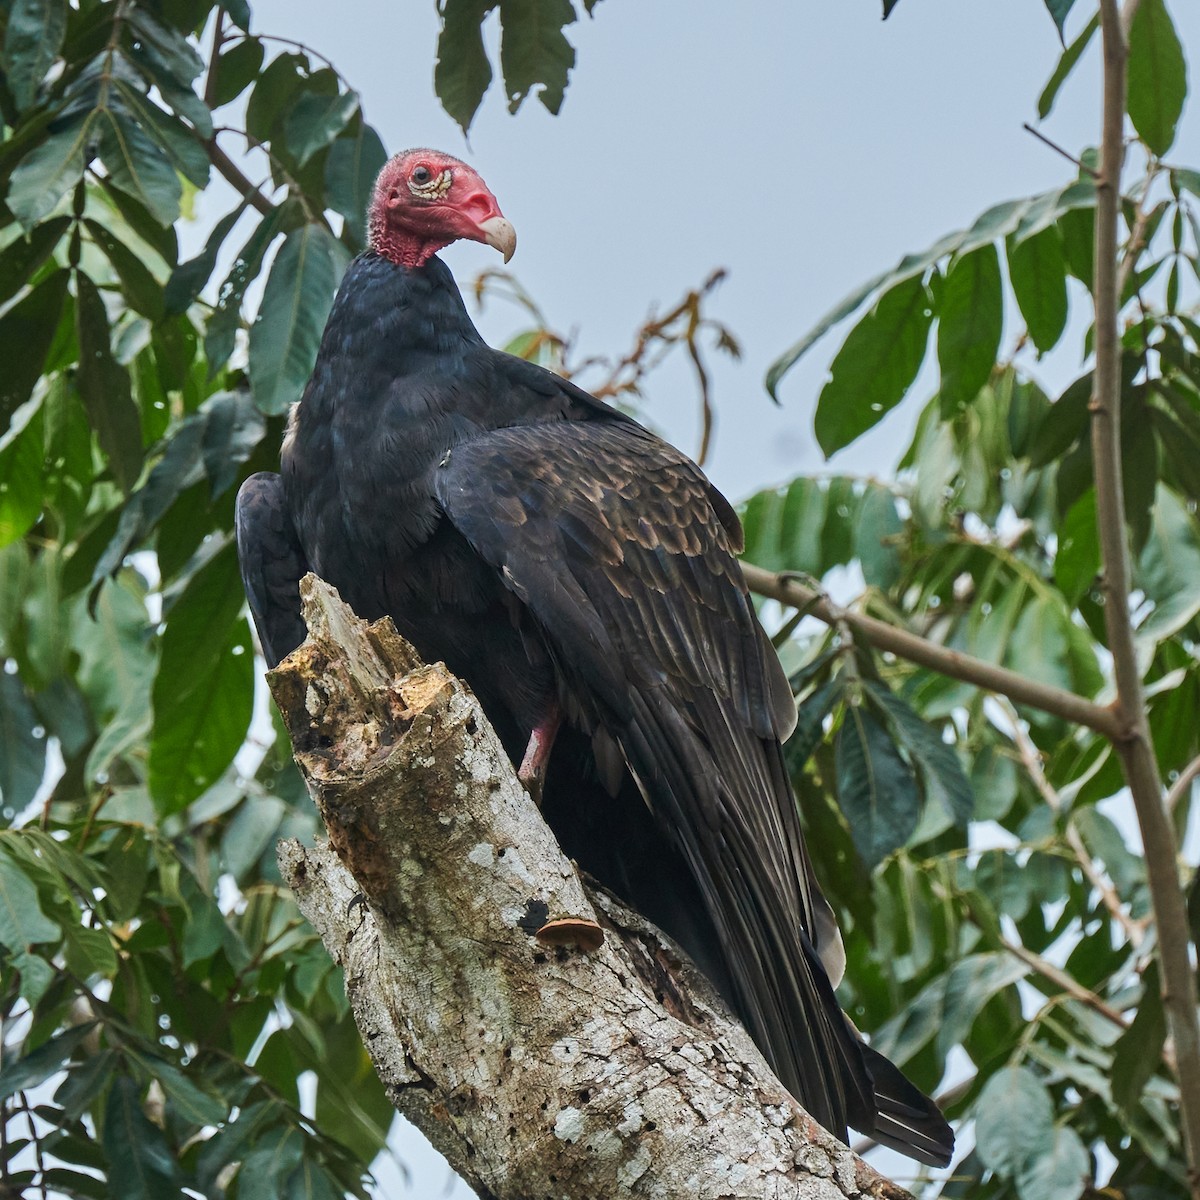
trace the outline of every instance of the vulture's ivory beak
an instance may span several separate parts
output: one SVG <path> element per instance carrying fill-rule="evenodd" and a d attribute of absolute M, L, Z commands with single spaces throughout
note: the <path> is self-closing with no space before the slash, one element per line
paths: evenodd
<path fill-rule="evenodd" d="M 509 262 L 515 252 L 516 244 L 516 235 L 514 227 L 508 220 L 501 216 L 494 216 L 483 221 L 478 226 L 483 235 L 482 241 L 502 253 L 505 264 Z"/>

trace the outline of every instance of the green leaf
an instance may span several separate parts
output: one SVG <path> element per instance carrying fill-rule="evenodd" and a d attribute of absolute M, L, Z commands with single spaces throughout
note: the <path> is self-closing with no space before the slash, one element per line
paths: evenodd
<path fill-rule="evenodd" d="M 253 656 L 248 630 L 240 616 L 243 599 L 235 547 L 231 542 L 195 573 L 168 615 L 159 668 L 153 690 L 154 724 L 150 747 L 149 774 L 150 790 L 161 813 L 178 811 L 212 785 L 229 764 L 246 736 L 252 712 Z"/>
<path fill-rule="evenodd" d="M 484 46 L 482 23 L 496 6 L 498 0 L 447 0 L 441 6 L 442 29 L 439 35 L 434 80 L 435 91 L 445 110 L 459 125 L 465 136 L 492 79 L 492 69 Z"/>
<path fill-rule="evenodd" d="M 180 496 L 207 475 L 212 483 L 211 492 L 215 497 L 232 483 L 239 469 L 261 439 L 265 427 L 248 394 L 220 392 L 206 400 L 199 409 L 173 428 L 166 441 L 166 451 L 150 472 L 143 485 L 132 494 L 122 512 L 115 532 L 96 564 L 91 581 L 94 586 L 118 570 L 126 556 L 151 536 Z M 168 546 L 159 541 L 160 568 L 167 572 Z"/>
<path fill-rule="evenodd" d="M 67 7 L 65 0 L 13 0 L 8 15 L 4 47 L 4 66 L 8 86 L 19 109 L 24 110 L 32 104 L 39 87 L 58 55 L 66 31 Z"/>
<path fill-rule="evenodd" d="M 128 573 L 99 587 L 94 608 L 94 619 L 89 619 L 81 599 L 72 628 L 72 642 L 82 658 L 77 678 L 102 728 L 84 766 L 87 779 L 96 779 L 115 759 L 133 747 L 143 747 L 150 723 L 150 688 L 156 660 L 147 636 L 149 619 L 142 596 L 135 593 Z"/>
<path fill-rule="evenodd" d="M 45 497 L 43 493 L 45 456 L 44 421 L 41 411 L 42 401 L 29 402 L 15 413 L 8 429 L 0 439 L 0 546 L 6 545 L 23 536 L 34 524 L 42 513 Z"/>
<path fill-rule="evenodd" d="M 1090 589 L 1098 576 L 1101 566 L 1096 507 L 1096 494 L 1094 488 L 1090 488 L 1071 507 L 1059 525 L 1057 549 L 1054 562 L 1055 581 L 1070 605 L 1075 606 Z"/>
<path fill-rule="evenodd" d="M 1078 36 L 1064 51 L 1054 72 L 1040 95 L 1037 106 L 1039 119 L 1045 119 L 1051 111 L 1061 87 L 1076 65 L 1099 27 L 1099 16 L 1097 12 L 1091 19 Z"/>
<path fill-rule="evenodd" d="M 1081 628 L 1074 625 L 1062 600 L 1055 594 L 1035 594 L 1023 608 L 1010 637 L 1005 660 L 1007 666 L 1035 680 L 1091 696 L 1099 689 L 1102 679 L 1091 640 Z"/>
<path fill-rule="evenodd" d="M 1057 190 L 993 206 L 980 216 L 969 229 L 944 236 L 923 252 L 905 256 L 896 267 L 877 276 L 848 297 L 822 318 L 814 328 L 771 365 L 766 378 L 767 389 L 774 398 L 784 375 L 827 331 L 853 313 L 874 293 L 923 275 L 941 259 L 957 254 L 963 256 L 988 243 L 1013 234 L 1019 242 L 1062 220 L 1076 210 L 1094 208 L 1095 188 L 1091 178 L 1084 178 Z"/>
<path fill-rule="evenodd" d="M 924 357 L 932 315 L 924 281 L 918 276 L 889 289 L 850 333 L 831 365 L 831 377 L 820 393 L 815 420 L 817 440 L 827 457 L 856 439 L 899 402 L 914 379 Z"/>
<path fill-rule="evenodd" d="M 1018 244 L 1010 240 L 1007 248 L 1010 279 L 1016 299 L 1030 336 L 1040 353 L 1046 353 L 1056 345 L 1065 328 L 1068 312 L 1068 300 L 1066 284 L 1066 266 L 1059 232 L 1052 225 Z"/>
<path fill-rule="evenodd" d="M 844 689 L 844 683 L 840 677 L 830 681 L 817 690 L 798 706 L 796 728 L 786 744 L 785 753 L 789 773 L 795 776 L 800 772 L 824 737 L 824 721 L 841 697 Z"/>
<path fill-rule="evenodd" d="M 915 779 L 884 728 L 863 705 L 847 704 L 837 739 L 835 751 L 838 801 L 849 826 L 856 848 L 866 865 L 872 869 L 891 853 L 905 844 L 915 829 L 919 815 L 919 796 Z"/>
<path fill-rule="evenodd" d="M 254 1149 L 245 1155 L 237 1176 L 239 1200 L 276 1200 L 282 1193 L 282 1182 L 300 1162 L 303 1156 L 304 1145 L 301 1133 L 293 1127 L 279 1126 L 265 1131 L 255 1140 Z"/>
<path fill-rule="evenodd" d="M 291 106 L 305 87 L 309 66 L 307 57 L 294 53 L 283 53 L 272 60 L 261 74 L 247 101 L 246 118 L 246 129 L 258 142 L 269 142 L 272 138 L 276 122 Z"/>
<path fill-rule="evenodd" d="M 21 812 L 32 800 L 41 784 L 45 772 L 46 746 L 45 732 L 17 674 L 4 669 L 0 660 L 0 800 L 5 808 L 15 814 Z"/>
<path fill-rule="evenodd" d="M 106 110 L 99 115 L 100 155 L 114 186 L 132 196 L 163 226 L 171 225 L 179 216 L 182 190 L 176 171 L 159 144 L 131 119 L 119 110 Z"/>
<path fill-rule="evenodd" d="M 328 1173 L 309 1158 L 305 1158 L 292 1172 L 287 1180 L 283 1194 L 285 1200 L 342 1200 L 346 1190 L 339 1184 L 335 1184 Z M 344 1116 L 345 1110 L 338 1114 Z"/>
<path fill-rule="evenodd" d="M 62 199 L 80 180 L 92 152 L 91 143 L 94 137 L 91 113 L 71 121 L 42 141 L 29 153 L 23 157 L 12 173 L 6 204 L 27 232 L 53 211 Z"/>
<path fill-rule="evenodd" d="M 133 49 L 132 56 L 145 75 L 147 82 L 157 87 L 162 98 L 175 114 L 186 119 L 195 131 L 194 150 L 199 157 L 206 157 L 198 139 L 210 139 L 214 133 L 212 113 L 205 101 L 187 84 L 181 84 L 164 58 L 148 44 L 144 42 Z M 159 114 L 148 126 L 148 132 L 161 133 L 168 126 L 184 135 L 185 127 L 156 104 L 147 102 L 144 107 L 150 114 Z M 131 89 L 125 81 L 120 81 L 119 91 L 127 98 Z M 185 170 L 185 174 L 191 177 L 191 172 Z"/>
<path fill-rule="evenodd" d="M 395 1113 L 380 1082 L 352 1017 L 347 1012 L 340 1020 L 325 1027 L 325 1055 L 315 1064 L 318 1080 L 314 1110 L 314 1120 L 323 1133 L 350 1149 L 361 1161 L 370 1162 L 384 1149 Z"/>
<path fill-rule="evenodd" d="M 575 65 L 575 52 L 562 30 L 577 19 L 570 0 L 500 0 L 500 14 L 502 29 L 500 60 L 511 113 L 515 113 L 534 87 L 540 85 L 538 97 L 552 114 L 558 113 L 564 96 L 570 70 Z"/>
<path fill-rule="evenodd" d="M 1125 1112 L 1132 1111 L 1140 1102 L 1146 1086 L 1160 1064 L 1167 1031 L 1160 989 L 1157 962 L 1151 962 L 1143 976 L 1143 993 L 1133 1021 L 1117 1042 L 1114 1051 L 1112 1067 L 1112 1090 L 1114 1102 Z"/>
<path fill-rule="evenodd" d="M 359 95 L 354 92 L 328 95 L 312 94 L 303 95 L 291 108 L 284 124 L 286 142 L 298 165 L 303 166 L 312 156 L 332 143 L 347 125 L 359 109 Z"/>
<path fill-rule="evenodd" d="M 954 962 L 947 973 L 932 980 L 905 1009 L 874 1033 L 872 1045 L 901 1065 L 907 1062 L 933 1039 L 941 1056 L 966 1039 L 979 1015 L 992 997 L 1011 987 L 1028 973 L 1028 968 L 1007 952 L 971 954 Z"/>
<path fill-rule="evenodd" d="M 1029 380 L 1015 380 L 1006 418 L 1007 432 L 1011 453 L 1017 458 L 1025 457 L 1031 452 L 1034 431 L 1044 419 L 1050 408 L 1051 401 L 1037 384 Z"/>
<path fill-rule="evenodd" d="M 1171 491 L 1160 486 L 1157 490 L 1151 516 L 1151 532 L 1137 562 L 1135 581 L 1154 608 L 1137 628 L 1138 643 L 1150 647 L 1178 632 L 1200 612 L 1200 529 L 1186 505 Z"/>
<path fill-rule="evenodd" d="M 76 330 L 80 347 L 80 358 L 77 381 L 92 426 L 107 457 L 109 466 L 123 491 L 129 493 L 141 469 L 143 454 L 140 417 L 132 396 L 129 373 L 112 358 L 108 321 L 103 302 L 95 285 L 89 277 L 78 270 L 75 274 L 76 298 Z"/>
<path fill-rule="evenodd" d="M 159 52 L 176 82 L 181 86 L 189 84 L 204 70 L 204 61 L 187 37 L 177 29 L 163 23 L 146 7 L 133 7 L 127 16 L 130 22 L 143 38 Z"/>
<path fill-rule="evenodd" d="M 218 108 L 233 101 L 259 75 L 264 58 L 264 45 L 258 38 L 248 37 L 235 43 L 221 54 L 217 63 L 213 92 L 213 107 Z"/>
<path fill-rule="evenodd" d="M 1087 434 L 1090 420 L 1088 407 L 1093 385 L 1093 378 L 1090 372 L 1069 385 L 1049 408 L 1036 428 L 1027 451 L 1031 465 L 1035 467 L 1045 466 L 1064 455 L 1073 445 Z"/>
<path fill-rule="evenodd" d="M 202 1083 L 198 1083 L 187 1073 L 157 1055 L 140 1052 L 131 1044 L 126 1046 L 125 1053 L 149 1075 L 158 1081 L 166 1095 L 183 1119 L 197 1126 L 218 1125 L 227 1119 L 230 1107 L 211 1090 L 211 1084 L 201 1076 Z"/>
<path fill-rule="evenodd" d="M 129 114 L 144 137 L 149 140 L 171 168 L 180 173 L 196 187 L 202 189 L 208 184 L 210 165 L 207 151 L 199 138 L 211 135 L 211 120 L 207 121 L 208 131 L 199 128 L 194 132 L 188 129 L 174 116 L 150 101 L 145 94 L 123 79 L 118 79 L 114 85 L 121 112 Z M 206 115 L 208 110 L 197 100 Z M 189 89 L 185 94 L 195 99 Z"/>
<path fill-rule="evenodd" d="M 55 943 L 61 938 L 62 932 L 59 926 L 44 914 L 36 888 L 21 865 L 4 852 L 0 851 L 0 944 L 15 952 L 26 951 L 35 944 Z"/>
<path fill-rule="evenodd" d="M 1139 555 L 1150 536 L 1159 469 L 1159 456 L 1154 424 L 1147 410 L 1144 387 L 1126 391 L 1122 398 L 1121 448 L 1123 459 L 1123 492 L 1127 522 L 1129 527 L 1133 552 Z"/>
<path fill-rule="evenodd" d="M 85 224 L 93 240 L 105 253 L 117 274 L 126 300 L 131 307 L 151 320 L 158 320 L 164 313 L 163 287 L 131 248 L 100 223 L 86 219 Z"/>
<path fill-rule="evenodd" d="M 1084 807 L 1073 810 L 1072 820 L 1092 857 L 1098 859 L 1113 882 L 1120 896 L 1128 902 L 1134 893 L 1146 885 L 1146 872 L 1144 860 L 1130 850 L 1117 826 L 1096 807 Z"/>
<path fill-rule="evenodd" d="M 343 217 L 356 246 L 365 243 L 366 215 L 375 180 L 387 159 L 386 152 L 376 129 L 360 121 L 352 136 L 338 138 L 330 148 L 325 167 L 325 185 L 328 204 Z"/>
<path fill-rule="evenodd" d="M 283 226 L 285 218 L 285 206 L 279 206 L 262 219 L 235 259 L 228 275 L 220 287 L 216 306 L 207 323 L 205 334 L 204 352 L 208 362 L 208 379 L 212 380 L 228 360 L 234 348 L 237 331 L 241 323 L 241 304 L 248 286 L 260 272 L 267 250 Z"/>
<path fill-rule="evenodd" d="M 164 227 L 135 199 L 113 185 L 106 175 L 99 180 L 107 199 L 134 233 L 160 256 L 169 269 L 178 262 L 178 240 L 173 226 Z"/>
<path fill-rule="evenodd" d="M 767 489 L 750 498 L 742 512 L 746 558 L 768 570 L 785 570 L 805 572 L 818 576 L 824 573 L 821 555 L 821 535 L 825 520 L 825 493 L 819 481 L 801 476 L 791 482 L 785 490 Z"/>
<path fill-rule="evenodd" d="M 853 313 L 888 279 L 891 273 L 886 272 L 875 277 L 848 296 L 825 315 L 809 332 L 773 363 L 766 377 L 765 385 L 772 398 L 778 400 L 777 389 L 784 375 L 826 333 Z"/>
<path fill-rule="evenodd" d="M 1008 1178 L 1014 1178 L 1027 1162 L 1051 1154 L 1054 1144 L 1053 1106 L 1050 1095 L 1038 1077 L 1025 1067 L 1014 1066 L 1000 1069 L 986 1083 L 975 1105 L 976 1145 L 980 1157 L 986 1166 Z"/>
<path fill-rule="evenodd" d="M 904 523 L 897 508 L 896 497 L 889 488 L 871 483 L 865 489 L 857 519 L 854 523 L 854 552 L 860 563 L 865 583 L 870 587 L 886 590 L 895 585 L 902 573 L 902 560 L 899 546 L 904 530 Z"/>
<path fill-rule="evenodd" d="M 64 269 L 51 274 L 0 318 L 0 360 L 6 364 L 0 375 L 0 422 L 8 428 L 16 410 L 29 399 L 34 386 L 43 371 L 44 362 L 54 340 L 67 290 L 68 274 Z"/>
<path fill-rule="evenodd" d="M 166 313 L 177 314 L 185 312 L 207 283 L 215 267 L 217 257 L 226 238 L 245 211 L 248 203 L 244 201 L 215 225 L 201 253 L 194 258 L 177 266 L 166 284 L 164 300 Z"/>
<path fill-rule="evenodd" d="M 1047 9 L 1055 23 L 1061 40 L 1063 39 L 1065 22 L 1075 0 L 1044 0 Z"/>
<path fill-rule="evenodd" d="M 1161 156 L 1167 153 L 1174 141 L 1187 90 L 1186 67 L 1182 48 L 1164 0 L 1143 0 L 1136 12 L 1129 37 L 1127 112 L 1137 133 L 1155 155 Z"/>
<path fill-rule="evenodd" d="M 97 976 L 107 979 L 113 978 L 117 971 L 117 957 L 112 938 L 106 929 L 71 923 L 65 926 L 65 957 L 67 968 L 74 976 L 85 980 Z"/>
<path fill-rule="evenodd" d="M 1093 286 L 1093 268 L 1095 229 L 1095 216 L 1094 209 L 1065 212 L 1057 222 L 1062 237 L 1064 254 L 1069 272 L 1091 291 Z"/>
<path fill-rule="evenodd" d="M 974 792 L 955 749 L 944 741 L 936 728 L 925 721 L 900 697 L 879 683 L 868 681 L 865 686 L 869 696 L 883 711 L 897 739 L 920 770 L 928 797 L 937 801 L 960 828 L 966 828 L 974 814 Z"/>
<path fill-rule="evenodd" d="M 987 382 L 998 354 L 1003 322 L 1003 311 L 999 260 L 995 245 L 989 244 L 951 262 L 939 301 L 937 348 L 941 377 L 941 410 L 945 416 L 971 402 Z"/>
<path fill-rule="evenodd" d="M 62 216 L 36 226 L 27 237 L 21 236 L 16 238 L 0 251 L 0 305 L 4 304 L 23 287 L 57 247 L 70 223 L 70 218 Z M 11 364 L 12 358 L 6 356 L 5 361 Z"/>
<path fill-rule="evenodd" d="M 1195 426 L 1195 418 L 1188 419 L 1187 409 L 1172 401 L 1173 414 L 1153 406 L 1148 413 L 1153 421 L 1165 469 L 1163 480 L 1184 496 L 1200 496 L 1200 431 Z"/>
<path fill-rule="evenodd" d="M 244 31 L 248 31 L 248 27 L 251 19 L 251 11 L 248 0 L 229 0 L 224 6 L 230 18 L 234 24 Z"/>
<path fill-rule="evenodd" d="M 1086 50 L 1087 45 L 1100 27 L 1100 17 L 1098 12 L 1082 29 L 1079 36 L 1064 50 L 1052 75 L 1038 99 L 1038 119 L 1043 121 L 1048 117 L 1060 90 Z"/>
<path fill-rule="evenodd" d="M 336 242 L 322 225 L 307 224 L 288 235 L 270 270 L 258 316 L 249 335 L 249 371 L 256 404 L 266 414 L 280 414 L 299 398 L 315 364 L 316 353 L 343 266 Z"/>
<path fill-rule="evenodd" d="M 178 1200 L 180 1193 L 179 1169 L 160 1129 L 146 1118 L 143 1112 L 138 1086 L 128 1075 L 119 1075 L 113 1083 L 105 1110 L 103 1126 L 103 1146 L 109 1161 L 109 1178 L 120 1181 L 121 1195 L 132 1200 Z"/>
<path fill-rule="evenodd" d="M 1017 1174 L 1016 1185 L 1020 1200 L 1077 1200 L 1089 1187 L 1092 1174 L 1090 1156 L 1078 1134 L 1072 1128 L 1061 1126 L 1051 1129 L 1052 1140 L 1047 1152 L 1028 1159 Z"/>
<path fill-rule="evenodd" d="M 266 425 L 247 389 L 242 388 L 235 392 L 221 392 L 209 397 L 202 406 L 199 414 L 204 420 L 201 454 L 205 472 L 210 482 L 210 493 L 215 498 L 231 487 L 237 478 L 241 465 L 246 462 L 266 434 Z"/>
<path fill-rule="evenodd" d="M 6 1100 L 16 1092 L 36 1087 L 57 1073 L 74 1052 L 94 1031 L 95 1023 L 90 1021 L 70 1028 L 50 1039 L 25 1056 L 7 1061 L 0 1073 L 0 1101 Z"/>

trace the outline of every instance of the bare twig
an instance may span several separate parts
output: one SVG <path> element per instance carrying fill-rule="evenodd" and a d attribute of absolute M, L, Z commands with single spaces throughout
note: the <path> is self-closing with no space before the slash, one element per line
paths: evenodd
<path fill-rule="evenodd" d="M 1096 169 L 1089 166 L 1076 156 L 1054 141 L 1029 123 L 1025 122 L 1022 127 L 1027 132 L 1077 167 L 1080 172 L 1088 174 L 1094 179 L 1098 177 Z"/>
<path fill-rule="evenodd" d="M 837 607 L 824 595 L 790 575 L 773 573 L 748 563 L 741 564 L 746 583 L 756 593 L 805 610 L 828 625 L 835 626 L 842 622 L 877 648 L 940 673 L 1099 732 L 1116 741 L 1125 731 L 1110 707 L 1098 705 L 1078 695 L 952 649 L 862 613 Z"/>
<path fill-rule="evenodd" d="M 1166 797 L 1166 805 L 1168 812 L 1173 813 L 1200 774 L 1200 756 L 1199 755 L 1186 766 L 1173 783 Z"/>
<path fill-rule="evenodd" d="M 1118 277 L 1117 287 L 1118 303 L 1122 297 L 1142 252 L 1146 246 L 1146 232 L 1153 209 L 1147 206 L 1147 200 L 1153 183 L 1159 172 L 1158 163 L 1152 162 L 1148 170 L 1141 196 L 1134 202 L 1135 210 L 1135 217 L 1121 262 Z"/>
<path fill-rule="evenodd" d="M 1098 869 L 1076 826 L 1068 821 L 1065 838 L 1087 880 L 1095 890 L 1110 913 L 1123 929 L 1136 950 L 1144 939 L 1145 926 L 1130 916 L 1113 886 Z M 1039 792 L 1053 811 L 1059 813 L 1062 807 L 1061 797 L 1045 775 L 1040 752 L 1029 737 L 1017 713 L 1010 708 L 1008 713 L 1013 740 L 1023 765 Z"/>
<path fill-rule="evenodd" d="M 578 362 L 572 358 L 573 339 L 551 330 L 542 311 L 507 271 L 492 269 L 479 274 L 474 285 L 475 298 L 481 305 L 489 290 L 502 290 L 533 317 L 539 336 L 521 352 L 527 358 L 550 346 L 554 369 L 570 380 L 592 367 L 606 371 L 599 383 L 588 387 L 595 397 L 609 401 L 642 394 L 644 379 L 659 366 L 676 346 L 684 345 L 695 374 L 701 406 L 701 438 L 695 461 L 703 465 L 709 451 L 715 420 L 708 369 L 701 350 L 701 336 L 711 334 L 715 346 L 738 359 L 742 351 L 730 328 L 703 314 L 704 301 L 726 275 L 725 269 L 714 269 L 700 286 L 687 292 L 680 302 L 661 317 L 650 316 L 636 333 L 633 348 L 621 358 L 591 357 Z"/>
<path fill-rule="evenodd" d="M 1016 942 L 1000 937 L 999 942 L 1005 950 L 1028 965 L 1039 975 L 1061 989 L 1065 993 L 1091 1009 L 1122 1030 L 1127 1030 L 1131 1022 L 1124 1015 L 1113 1008 L 1099 996 L 1039 954 Z"/>
<path fill-rule="evenodd" d="M 274 205 L 243 173 L 219 145 L 215 135 L 202 143 L 211 162 L 232 186 L 261 214 L 268 215 L 274 211 Z"/>
<path fill-rule="evenodd" d="M 1119 324 L 1118 225 L 1126 100 L 1127 37 L 1137 0 L 1127 0 L 1122 13 L 1116 0 L 1100 0 L 1103 47 L 1103 116 L 1100 170 L 1097 186 L 1094 283 L 1096 365 L 1091 410 L 1092 449 L 1105 600 L 1104 613 L 1116 684 L 1116 711 L 1127 734 L 1114 743 L 1133 799 L 1143 839 L 1146 867 L 1158 938 L 1164 1006 L 1176 1056 L 1182 1120 L 1192 1194 L 1200 1198 L 1200 1032 L 1185 899 L 1180 886 L 1176 841 L 1151 740 L 1129 608 L 1130 566 L 1122 488 L 1120 338 Z"/>

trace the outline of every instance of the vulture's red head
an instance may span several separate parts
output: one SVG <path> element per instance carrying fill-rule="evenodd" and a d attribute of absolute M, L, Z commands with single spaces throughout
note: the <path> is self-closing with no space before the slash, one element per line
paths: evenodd
<path fill-rule="evenodd" d="M 414 149 L 398 153 L 385 164 L 377 179 L 368 216 L 368 239 L 370 248 L 399 265 L 416 268 L 444 246 L 463 238 L 486 243 L 502 253 L 506 263 L 515 251 L 516 235 L 512 225 L 501 214 L 498 203 L 478 174 L 468 165 L 444 153 L 426 149 Z"/>

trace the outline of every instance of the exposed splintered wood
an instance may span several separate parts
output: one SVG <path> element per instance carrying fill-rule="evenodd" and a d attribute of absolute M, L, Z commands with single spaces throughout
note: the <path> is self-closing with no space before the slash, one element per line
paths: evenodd
<path fill-rule="evenodd" d="M 280 844 L 280 865 L 303 910 L 345 972 L 346 988 L 364 1042 L 396 1108 L 414 1121 L 485 1200 L 649 1198 L 832 1200 L 841 1197 L 908 1197 L 810 1119 L 777 1081 L 748 1037 L 675 945 L 604 892 L 588 887 L 562 853 L 470 692 L 440 665 L 425 666 L 386 621 L 370 626 L 354 617 L 328 586 L 309 575 L 302 586 L 310 639 L 268 676 L 329 833 L 329 845 Z"/>

